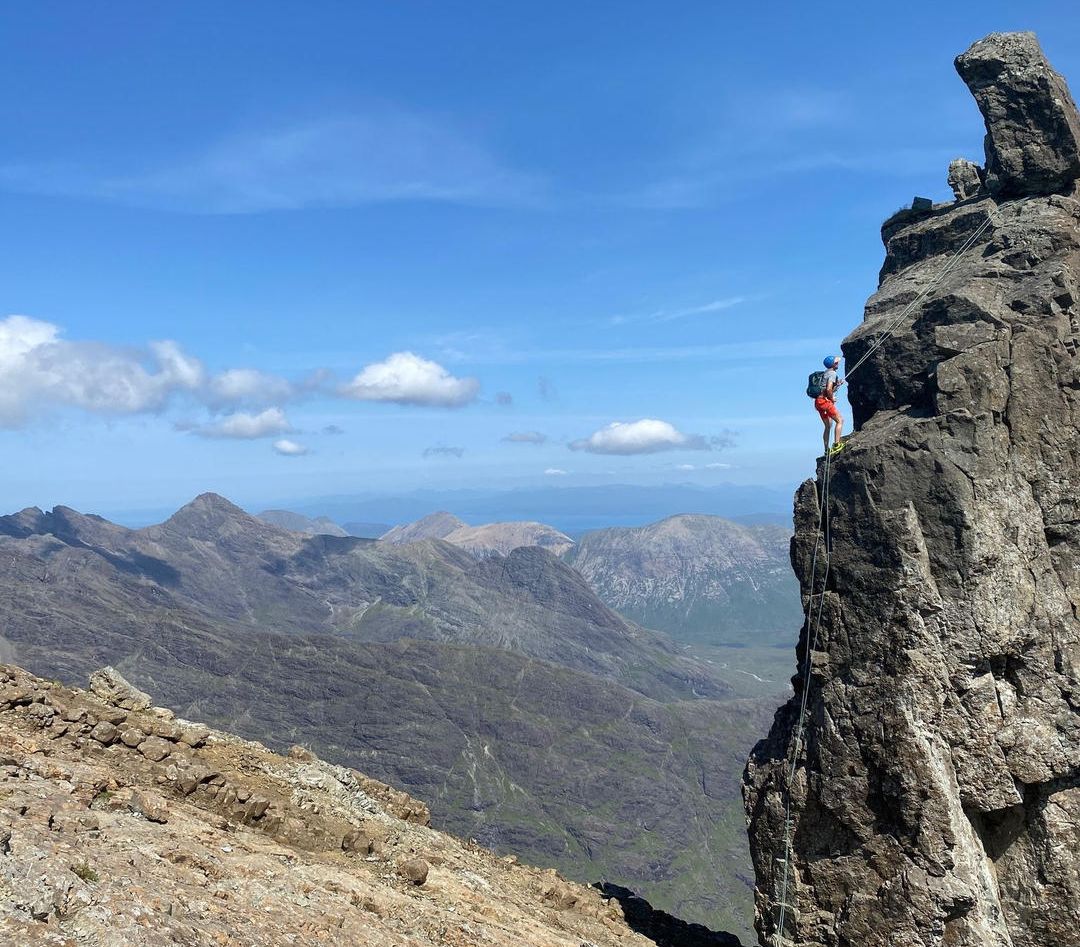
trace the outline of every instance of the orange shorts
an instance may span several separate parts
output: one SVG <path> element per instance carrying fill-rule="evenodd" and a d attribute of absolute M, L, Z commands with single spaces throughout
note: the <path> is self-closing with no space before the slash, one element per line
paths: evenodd
<path fill-rule="evenodd" d="M 834 402 L 825 396 L 819 396 L 814 400 L 814 405 L 822 420 L 826 422 L 830 420 L 837 421 L 841 420 L 841 416 Z"/>

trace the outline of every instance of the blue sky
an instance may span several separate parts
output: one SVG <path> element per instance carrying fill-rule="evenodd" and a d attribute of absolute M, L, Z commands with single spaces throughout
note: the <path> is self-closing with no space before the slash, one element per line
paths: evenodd
<path fill-rule="evenodd" d="M 981 160 L 982 123 L 951 59 L 991 29 L 1035 29 L 1056 68 L 1080 84 L 1080 33 L 1071 3 L 908 4 L 879 11 L 866 4 L 578 3 L 433 2 L 189 3 L 7 4 L 0 16 L 5 82 L 0 194 L 6 237 L 0 275 L 0 445 L 5 457 L 2 507 L 65 504 L 103 511 L 176 505 L 209 488 L 254 507 L 273 498 L 438 487 L 665 482 L 791 484 L 811 472 L 821 427 L 802 391 L 806 376 L 858 321 L 880 264 L 879 222 L 916 194 L 947 199 L 947 161 L 959 155 Z"/>

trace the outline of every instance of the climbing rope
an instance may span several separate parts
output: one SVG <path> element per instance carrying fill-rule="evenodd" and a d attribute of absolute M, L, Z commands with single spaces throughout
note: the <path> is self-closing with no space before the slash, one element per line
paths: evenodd
<path fill-rule="evenodd" d="M 799 765 L 806 720 L 813 655 L 816 649 L 831 564 L 829 515 L 830 483 L 832 452 L 827 449 L 821 481 L 815 542 L 811 559 L 810 586 L 804 620 L 808 631 L 807 646 L 803 661 L 802 674 L 803 686 L 786 789 L 781 880 L 778 899 L 773 906 L 778 909 L 773 947 L 784 947 L 785 939 L 784 933 L 788 912 L 794 913 L 794 906 L 788 902 L 793 843 L 792 834 L 793 820 L 792 789 Z M 987 217 L 953 254 L 942 268 L 927 285 L 886 327 L 850 369 L 845 372 L 845 383 L 884 343 L 947 275 L 993 223 L 999 210 L 1019 202 L 1014 200 L 987 210 Z M 825 565 L 820 592 L 815 595 L 817 564 L 822 547 Z M 816 610 L 814 604 L 815 596 L 818 600 Z"/>

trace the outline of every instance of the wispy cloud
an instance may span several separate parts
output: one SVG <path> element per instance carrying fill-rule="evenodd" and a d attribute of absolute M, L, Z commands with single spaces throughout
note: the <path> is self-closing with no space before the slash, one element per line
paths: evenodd
<path fill-rule="evenodd" d="M 689 317 L 725 311 L 749 301 L 749 297 L 740 295 L 715 300 L 701 305 L 669 310 L 657 310 L 651 313 L 636 315 L 620 315 L 612 316 L 609 321 L 611 325 L 618 325 L 643 322 L 660 323 L 669 322 Z"/>
<path fill-rule="evenodd" d="M 117 156 L 112 167 L 94 169 L 68 163 L 0 166 L 0 189 L 103 200 L 168 211 L 230 214 L 345 206 L 394 201 L 430 201 L 480 205 L 510 205 L 536 203 L 544 187 L 537 177 L 505 167 L 484 145 L 442 119 L 384 105 L 357 113 L 326 118 L 267 130 L 234 134 L 207 146 L 170 165 L 146 169 L 118 167 L 124 158 Z"/>
<path fill-rule="evenodd" d="M 609 199 L 612 204 L 651 210 L 695 209 L 745 197 L 769 189 L 797 187 L 794 177 L 831 170 L 890 178 L 939 172 L 961 142 L 942 148 L 910 148 L 871 103 L 835 89 L 803 88 L 766 90 L 731 101 L 699 139 L 676 143 L 667 163 L 654 178 Z"/>
<path fill-rule="evenodd" d="M 466 450 L 462 447 L 437 445 L 424 449 L 422 455 L 425 459 L 433 457 L 452 457 L 456 459 L 460 459 Z"/>
<path fill-rule="evenodd" d="M 279 408 L 269 408 L 257 414 L 238 412 L 227 416 L 213 423 L 197 425 L 182 425 L 181 427 L 201 437 L 224 439 L 255 439 L 287 433 L 293 430 L 283 410 Z"/>
<path fill-rule="evenodd" d="M 503 365 L 538 363 L 546 364 L 622 362 L 660 363 L 687 360 L 721 361 L 726 360 L 764 360 L 795 357 L 816 354 L 819 349 L 829 350 L 838 344 L 834 336 L 754 340 L 706 345 L 666 346 L 633 346 L 598 348 L 499 347 L 459 358 L 458 364 Z M 547 377 L 538 378 L 538 392 L 544 401 L 558 400 L 555 386 Z"/>
<path fill-rule="evenodd" d="M 294 386 L 284 378 L 248 368 L 237 368 L 224 371 L 209 380 L 207 388 L 208 401 L 215 406 L 230 405 L 279 403 L 290 398 L 294 392 Z"/>
<path fill-rule="evenodd" d="M 543 444 L 548 440 L 547 435 L 537 431 L 522 431 L 510 433 L 502 438 L 503 442 L 538 445 Z"/>
<path fill-rule="evenodd" d="M 552 467 L 544 470 L 544 475 L 551 477 L 559 477 L 568 475 L 568 473 L 565 469 Z"/>
<path fill-rule="evenodd" d="M 537 391 L 541 399 L 548 402 L 558 400 L 558 392 L 554 384 L 551 379 L 545 376 L 541 376 L 537 378 Z"/>

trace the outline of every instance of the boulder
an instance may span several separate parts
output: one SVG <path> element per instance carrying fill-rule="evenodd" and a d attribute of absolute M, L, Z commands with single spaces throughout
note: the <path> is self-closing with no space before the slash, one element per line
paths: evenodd
<path fill-rule="evenodd" d="M 413 885 L 420 886 L 424 885 L 428 879 L 429 867 L 428 862 L 421 858 L 410 858 L 404 860 L 398 864 L 397 869 L 399 874 Z"/>
<path fill-rule="evenodd" d="M 947 181 L 957 201 L 965 200 L 975 197 L 984 192 L 984 170 L 975 163 L 963 158 L 959 158 L 951 162 L 948 169 Z"/>
<path fill-rule="evenodd" d="M 142 816 L 149 821 L 157 823 L 166 823 L 168 819 L 168 806 L 162 798 L 154 793 L 144 790 L 138 789 L 132 792 L 129 804 L 132 811 Z"/>
<path fill-rule="evenodd" d="M 148 759 L 154 762 L 159 762 L 169 755 L 173 748 L 169 742 L 158 737 L 149 737 L 138 745 L 138 750 Z"/>
<path fill-rule="evenodd" d="M 90 735 L 93 739 L 107 746 L 113 743 L 118 738 L 118 731 L 116 726 L 106 721 L 101 721 L 91 730 Z"/>
<path fill-rule="evenodd" d="M 956 69 L 976 100 L 986 124 L 986 188 L 996 197 L 1008 198 L 1026 195 L 1072 194 L 1080 174 L 1080 118 L 1065 80 L 1048 64 L 1034 32 L 994 33 L 975 43 L 955 60 Z"/>
<path fill-rule="evenodd" d="M 148 709 L 152 703 L 150 696 L 133 686 L 113 667 L 107 666 L 92 674 L 89 681 L 91 691 L 104 702 L 127 710 L 140 711 Z"/>
<path fill-rule="evenodd" d="M 128 747 L 135 748 L 139 746 L 143 741 L 147 739 L 147 734 L 135 727 L 130 727 L 121 731 L 120 736 L 121 741 Z"/>

